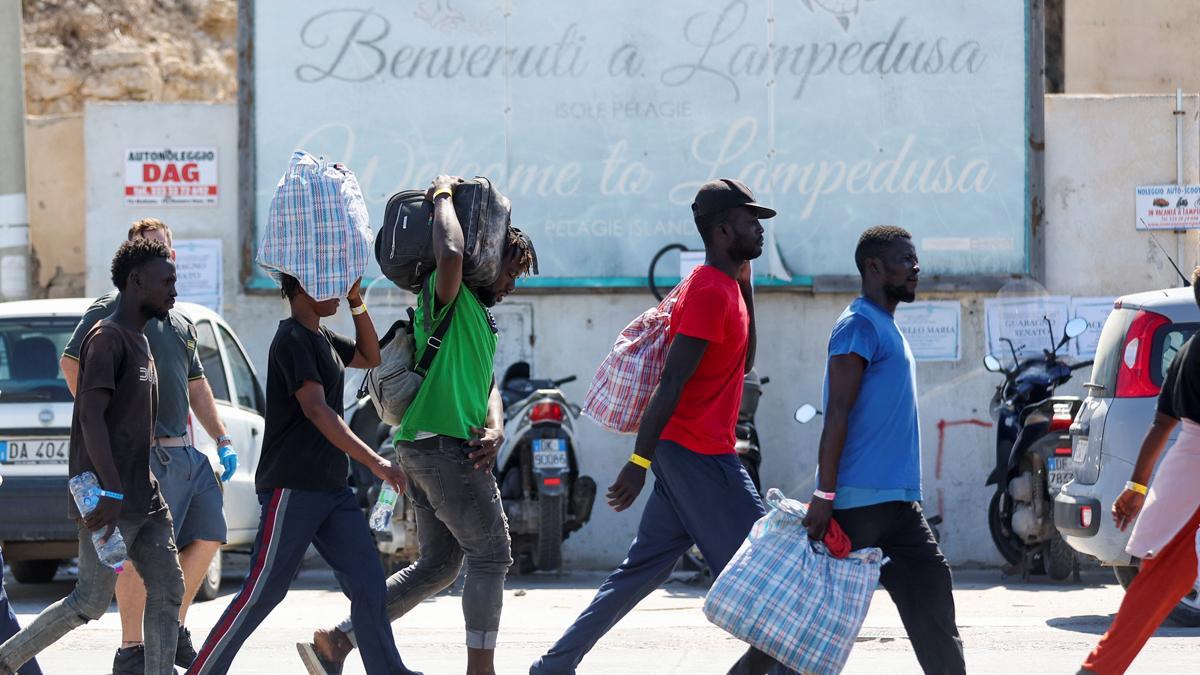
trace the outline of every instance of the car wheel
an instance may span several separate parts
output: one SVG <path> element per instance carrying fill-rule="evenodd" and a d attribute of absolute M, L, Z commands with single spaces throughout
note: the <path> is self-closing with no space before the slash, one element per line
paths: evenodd
<path fill-rule="evenodd" d="M 1177 625 L 1185 627 L 1200 627 L 1200 578 L 1198 578 L 1192 589 L 1177 605 L 1172 611 L 1168 618 Z M 1122 588 L 1127 589 L 1138 573 L 1138 567 L 1132 565 L 1113 567 L 1115 575 Z"/>
<path fill-rule="evenodd" d="M 1058 580 L 1063 580 L 1068 578 L 1076 568 L 1076 555 L 1073 549 L 1060 536 L 1057 532 L 1046 545 L 1046 570 L 1051 579 Z"/>
<path fill-rule="evenodd" d="M 54 578 L 60 563 L 58 559 L 42 559 L 38 560 L 27 560 L 10 562 L 10 569 L 16 581 L 23 583 L 38 584 L 51 582 Z"/>
<path fill-rule="evenodd" d="M 214 556 L 199 587 L 195 599 L 198 602 L 208 601 L 216 598 L 219 594 L 222 577 L 223 565 L 222 561 L 223 553 L 219 550 Z"/>

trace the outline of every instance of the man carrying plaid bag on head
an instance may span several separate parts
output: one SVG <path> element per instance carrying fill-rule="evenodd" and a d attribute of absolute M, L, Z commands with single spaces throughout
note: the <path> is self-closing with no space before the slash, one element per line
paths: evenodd
<path fill-rule="evenodd" d="M 651 397 L 640 426 L 633 454 L 607 492 L 608 502 L 617 512 L 629 508 L 642 490 L 647 470 L 654 470 L 656 481 L 626 559 L 605 581 L 590 604 L 551 649 L 530 667 L 531 675 L 574 673 L 587 652 L 637 603 L 667 579 L 676 559 L 695 543 L 715 573 L 722 570 L 765 510 L 736 454 L 734 430 L 741 399 L 744 375 L 754 363 L 755 339 L 750 261 L 762 254 L 764 229 L 758 220 L 775 216 L 777 212 L 754 203 L 752 192 L 737 180 L 721 179 L 702 185 L 692 206 L 695 221 L 706 248 L 706 262 L 682 282 L 670 316 L 669 347 L 659 383 Z M 752 649 L 748 655 L 764 656 Z"/>

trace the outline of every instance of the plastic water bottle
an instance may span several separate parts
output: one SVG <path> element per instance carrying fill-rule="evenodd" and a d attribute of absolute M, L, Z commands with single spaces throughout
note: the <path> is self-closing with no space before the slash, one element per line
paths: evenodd
<path fill-rule="evenodd" d="M 372 529 L 379 532 L 390 532 L 392 517 L 398 497 L 398 493 L 390 484 L 385 482 L 382 486 L 376 503 L 370 515 L 369 524 Z"/>
<path fill-rule="evenodd" d="M 99 493 L 101 489 L 95 474 L 89 471 L 70 478 L 69 488 L 80 514 L 85 516 L 97 507 L 101 497 Z M 91 533 L 93 543 L 101 562 L 110 567 L 120 571 L 127 556 L 127 549 L 119 529 L 115 529 L 107 541 L 102 543 L 106 528 Z"/>

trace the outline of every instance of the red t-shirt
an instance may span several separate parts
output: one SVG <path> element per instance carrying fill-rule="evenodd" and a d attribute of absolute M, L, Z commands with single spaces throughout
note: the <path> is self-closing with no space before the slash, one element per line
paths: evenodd
<path fill-rule="evenodd" d="M 708 341 L 708 346 L 695 372 L 684 386 L 678 405 L 661 435 L 662 439 L 672 441 L 700 454 L 714 455 L 735 453 L 735 427 L 741 402 L 749 331 L 749 316 L 739 285 L 735 280 L 713 267 L 702 264 L 687 278 L 671 314 L 669 337 L 672 341 L 678 333 Z"/>

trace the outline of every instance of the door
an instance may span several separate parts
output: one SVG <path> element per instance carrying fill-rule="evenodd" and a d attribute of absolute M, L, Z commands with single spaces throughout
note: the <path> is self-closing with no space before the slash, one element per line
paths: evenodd
<path fill-rule="evenodd" d="M 226 493 L 227 525 L 230 531 L 230 541 L 252 542 L 257 529 L 260 511 L 254 484 L 255 475 L 260 457 L 264 424 L 265 401 L 255 373 L 238 341 L 226 326 L 219 324 L 217 328 L 224 358 L 230 372 L 231 394 L 231 406 L 225 421 L 239 454 L 239 466 Z"/>
<path fill-rule="evenodd" d="M 533 308 L 531 304 L 516 302 L 512 303 L 506 302 L 489 308 L 497 324 L 498 334 L 497 350 L 494 362 L 494 371 L 498 382 L 502 379 L 507 368 L 515 362 L 524 361 L 532 366 L 534 362 L 533 357 Z"/>
<path fill-rule="evenodd" d="M 197 351 L 213 394 L 218 412 L 235 448 L 239 453 L 239 465 L 244 462 L 242 454 L 252 447 L 252 440 L 235 405 L 230 373 L 217 336 L 216 328 L 211 321 L 205 319 L 196 322 L 197 332 Z M 248 519 L 246 512 L 249 505 L 253 505 L 253 517 L 248 518 L 256 523 L 258 506 L 253 483 L 253 473 L 248 474 L 241 464 L 234 477 L 223 485 L 224 509 L 230 543 L 239 543 L 243 536 L 235 530 L 245 529 Z M 197 448 L 207 455 L 217 471 L 221 471 L 215 441 L 193 420 L 193 436 Z"/>

